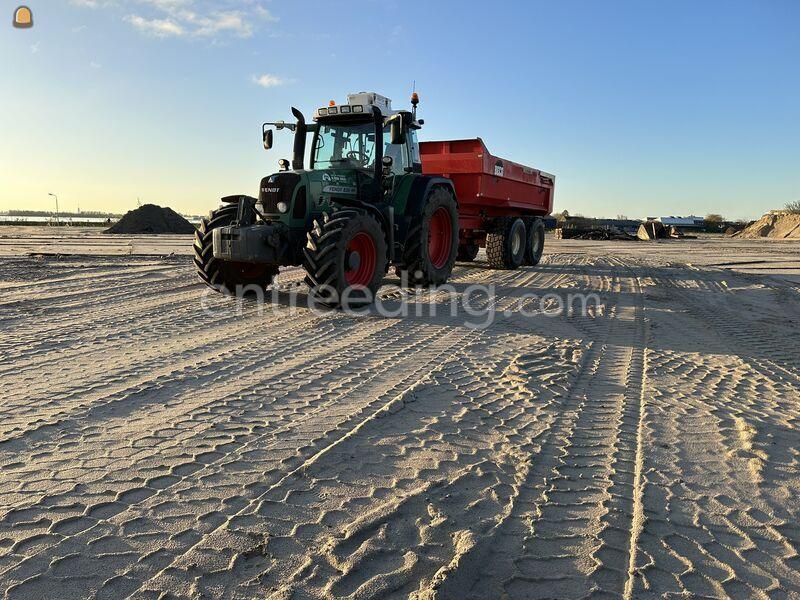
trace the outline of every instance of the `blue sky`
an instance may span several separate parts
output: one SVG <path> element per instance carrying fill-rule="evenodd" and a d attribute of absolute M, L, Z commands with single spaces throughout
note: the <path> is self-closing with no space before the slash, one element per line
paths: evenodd
<path fill-rule="evenodd" d="M 260 140 L 260 122 L 289 117 L 291 104 L 307 112 L 356 90 L 376 91 L 393 98 L 395 106 L 407 104 L 414 79 L 421 97 L 422 139 L 482 137 L 492 153 L 557 174 L 556 210 L 605 216 L 721 213 L 730 218 L 751 218 L 800 198 L 800 3 L 792 0 L 673 2 L 635 1 L 402 2 L 373 0 L 272 2 L 265 0 L 27 0 L 35 18 L 32 30 L 14 30 L 10 23 L 16 3 L 0 0 L 9 25 L 0 28 L 0 133 L 0 209 L 52 207 L 47 192 L 58 192 L 62 209 L 127 211 L 141 198 L 189 213 L 208 212 L 223 194 L 256 193 L 260 176 L 276 170 L 276 159 L 289 156 L 291 141 L 287 132 L 277 132 L 275 149 L 265 153 Z"/>

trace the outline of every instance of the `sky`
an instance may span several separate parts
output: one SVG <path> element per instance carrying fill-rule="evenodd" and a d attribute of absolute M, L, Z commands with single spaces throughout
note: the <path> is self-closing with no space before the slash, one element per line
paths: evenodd
<path fill-rule="evenodd" d="M 267 153 L 261 145 L 261 122 L 291 118 L 291 105 L 310 116 L 314 109 L 356 91 L 374 91 L 392 97 L 395 108 L 407 106 L 414 81 L 420 97 L 421 140 L 481 137 L 493 154 L 556 174 L 555 210 L 588 215 L 636 217 L 719 213 L 730 219 L 751 219 L 800 197 L 800 3 L 795 0 L 613 1 L 568 0 L 403 2 L 391 0 L 303 1 L 221 0 L 27 0 L 35 24 L 28 30 L 10 26 L 17 3 L 0 0 L 0 209 L 54 209 L 52 193 L 58 194 L 60 210 L 126 211 L 145 201 L 168 206 L 186 214 L 206 214 L 226 194 L 256 194 L 261 176 L 277 171 L 277 160 L 291 155 L 291 133 L 276 132 L 274 148 Z"/>

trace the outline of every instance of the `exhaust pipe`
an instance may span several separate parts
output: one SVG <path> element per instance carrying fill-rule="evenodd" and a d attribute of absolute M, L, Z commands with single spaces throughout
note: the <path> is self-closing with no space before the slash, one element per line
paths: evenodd
<path fill-rule="evenodd" d="M 382 163 L 383 153 L 383 131 L 384 125 L 382 113 L 378 107 L 373 105 L 373 117 L 375 128 L 375 171 L 374 180 L 380 189 L 380 183 L 382 180 L 382 171 L 383 167 Z"/>
<path fill-rule="evenodd" d="M 294 140 L 293 151 L 292 170 L 302 170 L 304 167 L 304 158 L 306 142 L 307 128 L 305 119 L 302 113 L 297 109 L 292 106 L 291 110 L 297 121 Z"/>

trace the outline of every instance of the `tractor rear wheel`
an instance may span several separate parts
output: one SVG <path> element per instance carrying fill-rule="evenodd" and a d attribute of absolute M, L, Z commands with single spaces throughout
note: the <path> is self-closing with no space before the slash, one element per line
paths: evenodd
<path fill-rule="evenodd" d="M 363 305 L 373 301 L 386 272 L 387 244 L 383 230 L 377 220 L 369 214 L 347 209 L 323 215 L 322 219 L 315 220 L 311 230 L 307 235 L 308 242 L 304 250 L 304 267 L 307 273 L 306 282 L 310 289 L 310 295 L 317 302 L 330 307 Z"/>
<path fill-rule="evenodd" d="M 516 269 L 523 263 L 526 245 L 526 230 L 524 222 L 520 218 L 508 217 L 498 220 L 493 229 L 487 233 L 486 242 L 486 253 L 489 266 L 496 269 Z"/>
<path fill-rule="evenodd" d="M 458 251 L 457 260 L 463 262 L 473 262 L 477 256 L 479 249 L 478 245 L 470 244 L 460 245 Z"/>
<path fill-rule="evenodd" d="M 426 286 L 445 283 L 450 276 L 458 253 L 458 214 L 456 201 L 451 192 L 444 188 L 438 187 L 432 190 L 428 197 L 422 214 L 412 220 L 406 238 L 402 258 L 394 271 L 400 278 L 412 285 Z"/>
<path fill-rule="evenodd" d="M 194 261 L 198 276 L 208 285 L 217 291 L 228 294 L 242 295 L 248 291 L 254 291 L 254 288 L 264 289 L 271 284 L 278 271 L 278 267 L 273 265 L 225 261 L 213 257 L 213 230 L 219 227 L 230 225 L 237 216 L 238 206 L 229 204 L 210 212 L 208 218 L 203 218 L 195 234 L 194 249 Z"/>
<path fill-rule="evenodd" d="M 525 250 L 524 264 L 535 266 L 540 262 L 544 247 L 545 235 L 544 225 L 540 218 L 527 223 L 527 238 Z"/>

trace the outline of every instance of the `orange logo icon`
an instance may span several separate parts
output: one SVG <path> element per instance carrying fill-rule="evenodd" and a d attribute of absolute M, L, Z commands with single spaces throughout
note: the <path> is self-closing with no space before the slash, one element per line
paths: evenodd
<path fill-rule="evenodd" d="M 17 28 L 30 28 L 33 24 L 33 19 L 31 10 L 26 6 L 19 6 L 15 11 L 13 25 Z"/>

